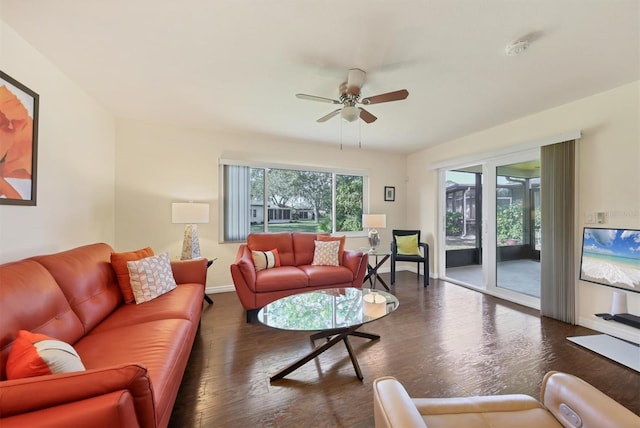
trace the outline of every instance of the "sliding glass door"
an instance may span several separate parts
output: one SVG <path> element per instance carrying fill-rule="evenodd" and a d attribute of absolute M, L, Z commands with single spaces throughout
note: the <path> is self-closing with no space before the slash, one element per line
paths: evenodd
<path fill-rule="evenodd" d="M 482 258 L 482 165 L 445 171 L 446 188 L 445 193 L 446 204 L 445 221 L 445 261 L 446 275 L 479 287 L 483 285 Z"/>
<path fill-rule="evenodd" d="M 498 296 L 533 307 L 539 307 L 540 285 L 540 232 L 542 226 L 540 220 L 540 171 L 539 152 L 537 149 L 496 159 L 486 160 L 473 165 L 440 170 L 441 183 L 440 194 L 443 202 L 441 206 L 440 269 L 446 279 L 473 288 L 481 289 Z"/>
<path fill-rule="evenodd" d="M 540 231 L 540 163 L 538 159 L 528 161 L 496 166 L 495 204 L 496 218 L 496 286 L 505 289 L 538 298 L 540 297 L 540 253 L 539 249 Z"/>

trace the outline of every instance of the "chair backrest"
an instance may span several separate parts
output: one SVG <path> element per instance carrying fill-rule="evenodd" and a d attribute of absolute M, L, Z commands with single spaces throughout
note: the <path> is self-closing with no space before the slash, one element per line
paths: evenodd
<path fill-rule="evenodd" d="M 401 230 L 393 229 L 392 232 L 392 238 L 395 243 L 396 240 L 396 236 L 404 236 L 413 235 L 417 234 L 418 242 L 419 243 L 421 242 L 420 237 L 421 230 Z"/>

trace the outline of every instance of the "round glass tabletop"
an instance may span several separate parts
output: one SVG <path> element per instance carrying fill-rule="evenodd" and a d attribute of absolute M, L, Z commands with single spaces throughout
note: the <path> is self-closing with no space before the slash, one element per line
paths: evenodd
<path fill-rule="evenodd" d="M 287 330 L 308 331 L 330 330 L 350 327 L 367 323 L 381 318 L 396 310 L 399 305 L 398 299 L 390 293 L 364 288 L 336 288 L 313 291 L 288 296 L 275 301 L 262 308 L 258 313 L 258 321 L 270 327 Z"/>

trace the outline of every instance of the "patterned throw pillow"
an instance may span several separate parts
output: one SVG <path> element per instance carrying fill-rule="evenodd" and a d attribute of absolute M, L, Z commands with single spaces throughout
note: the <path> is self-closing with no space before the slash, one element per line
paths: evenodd
<path fill-rule="evenodd" d="M 252 256 L 256 272 L 266 269 L 268 269 L 280 266 L 280 260 L 277 248 L 275 248 L 270 251 L 252 251 Z"/>
<path fill-rule="evenodd" d="M 135 299 L 131 287 L 128 269 L 127 262 L 138 260 L 155 255 L 153 251 L 150 247 L 148 247 L 135 251 L 119 253 L 111 253 L 111 264 L 114 271 L 115 271 L 118 283 L 124 298 L 125 303 L 134 303 Z"/>
<path fill-rule="evenodd" d="M 85 368 L 74 348 L 70 345 L 42 334 L 34 333 L 24 330 L 20 330 L 13 344 L 7 359 L 6 372 L 7 379 L 14 379 L 69 372 L 84 371 Z"/>
<path fill-rule="evenodd" d="M 339 262 L 338 257 L 340 242 L 338 241 L 329 241 L 325 242 L 315 240 L 315 247 L 314 256 L 312 264 L 313 265 L 339 266 Z"/>
<path fill-rule="evenodd" d="M 138 304 L 149 301 L 176 288 L 177 285 L 173 276 L 168 253 L 166 252 L 159 255 L 146 258 L 136 261 L 131 261 L 127 262 L 131 285 L 136 304 Z"/>
<path fill-rule="evenodd" d="M 417 234 L 412 234 L 414 235 L 398 236 L 395 237 L 397 245 L 397 253 L 401 255 L 414 255 L 421 256 L 421 254 L 418 245 L 418 239 Z"/>
<path fill-rule="evenodd" d="M 317 235 L 315 240 L 322 241 L 336 241 L 340 242 L 338 257 L 339 263 L 341 263 L 343 258 L 344 251 L 346 240 L 346 236 L 336 237 L 324 235 Z"/>

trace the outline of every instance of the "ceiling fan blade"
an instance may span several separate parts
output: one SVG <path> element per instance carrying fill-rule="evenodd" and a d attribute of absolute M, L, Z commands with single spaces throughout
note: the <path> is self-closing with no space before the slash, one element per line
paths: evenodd
<path fill-rule="evenodd" d="M 361 104 L 367 105 L 387 102 L 394 101 L 403 100 L 408 97 L 409 93 L 406 89 L 396 91 L 365 98 L 361 100 Z"/>
<path fill-rule="evenodd" d="M 300 99 L 329 103 L 334 104 L 341 104 L 341 102 L 337 100 L 321 97 L 312 95 L 302 94 L 296 94 L 296 97 Z"/>
<path fill-rule="evenodd" d="M 326 122 L 326 121 L 339 114 L 342 109 L 340 108 L 322 117 L 317 120 L 318 123 Z"/>
<path fill-rule="evenodd" d="M 377 120 L 377 117 L 372 114 L 366 110 L 362 108 L 359 107 L 360 113 L 360 118 L 367 123 L 371 123 Z"/>

